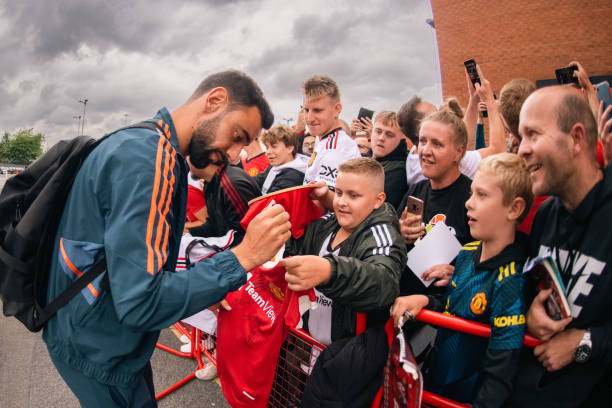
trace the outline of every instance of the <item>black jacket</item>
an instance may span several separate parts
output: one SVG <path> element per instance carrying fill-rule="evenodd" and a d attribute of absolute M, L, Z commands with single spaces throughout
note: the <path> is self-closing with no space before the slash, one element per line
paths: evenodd
<path fill-rule="evenodd" d="M 204 188 L 208 217 L 203 225 L 188 229 L 193 236 L 211 237 L 222 236 L 231 229 L 236 231 L 234 242 L 234 246 L 239 244 L 243 239 L 245 232 L 240 225 L 241 220 L 248 210 L 248 202 L 261 195 L 260 189 L 252 178 L 241 168 L 231 165 L 222 165 L 217 171 L 210 182 L 206 182 Z"/>
<path fill-rule="evenodd" d="M 408 188 L 406 170 L 406 161 L 408 153 L 406 141 L 402 139 L 396 148 L 385 157 L 375 159 L 383 165 L 385 176 L 385 182 L 384 189 L 386 196 L 386 201 L 391 204 L 394 208 L 398 208 Z"/>
<path fill-rule="evenodd" d="M 394 210 L 388 203 L 384 203 L 381 207 L 370 214 L 341 245 L 339 255 L 328 254 L 324 257 L 331 262 L 332 274 L 328 282 L 315 288 L 333 301 L 332 312 L 332 342 L 342 338 L 355 336 L 357 313 L 367 313 L 367 327 L 386 322 L 389 316 L 389 308 L 399 293 L 399 282 L 406 260 L 406 248 L 399 232 L 399 223 Z M 317 255 L 323 242 L 333 232 L 339 229 L 335 215 L 331 214 L 310 223 L 304 234 L 299 240 L 289 239 L 285 252 L 289 255 Z"/>
<path fill-rule="evenodd" d="M 549 373 L 533 355 L 533 349 L 524 349 L 510 406 L 517 407 L 576 407 L 581 405 L 593 391 L 596 385 L 609 379 L 612 362 L 612 268 L 612 234 L 610 230 L 610 220 L 612 216 L 612 167 L 608 166 L 604 172 L 604 179 L 595 185 L 571 215 L 558 198 L 552 197 L 542 204 L 536 214 L 531 232 L 532 254 L 540 253 L 547 248 L 552 248 L 552 254 L 564 276 L 567 297 L 574 320 L 566 328 L 591 329 L 592 353 L 588 362 L 580 364 L 573 362 L 560 370 Z M 610 389 L 605 397 L 610 401 Z"/>
<path fill-rule="evenodd" d="M 305 171 L 307 167 L 307 159 L 302 155 L 298 155 L 300 156 L 290 162 L 280 166 L 270 166 L 264 171 L 255 176 L 256 181 L 263 194 L 266 194 L 288 188 L 302 185 L 304 180 Z M 273 179 L 269 181 L 270 185 L 266 186 L 266 180 L 270 174 Z"/>
<path fill-rule="evenodd" d="M 333 343 L 326 348 L 317 359 L 312 372 L 307 382 L 302 398 L 302 408 L 349 408 L 370 407 L 373 399 L 382 384 L 384 367 L 386 362 L 389 348 L 384 326 L 377 326 L 367 330 L 359 336 L 343 339 Z"/>

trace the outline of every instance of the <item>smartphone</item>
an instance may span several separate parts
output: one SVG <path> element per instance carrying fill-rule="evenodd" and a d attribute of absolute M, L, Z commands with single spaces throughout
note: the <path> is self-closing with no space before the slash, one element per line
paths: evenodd
<path fill-rule="evenodd" d="M 480 86 L 481 82 L 481 81 L 477 71 L 476 63 L 474 59 L 470 59 L 465 61 L 464 60 L 464 64 L 471 80 L 474 86 L 477 82 Z"/>
<path fill-rule="evenodd" d="M 363 107 L 361 107 L 358 113 L 357 119 L 361 120 L 363 118 L 367 117 L 371 120 L 372 120 L 374 113 L 374 111 Z"/>
<path fill-rule="evenodd" d="M 600 102 L 604 101 L 604 111 L 612 104 L 611 100 L 610 89 L 609 83 L 606 81 L 604 81 L 600 83 L 595 85 L 595 87 L 597 91 L 598 98 Z"/>
<path fill-rule="evenodd" d="M 608 81 L 604 81 L 595 85 L 595 86 L 600 104 L 603 100 L 604 106 L 604 112 L 612 103 L 610 92 L 610 87 Z M 604 120 L 606 121 L 612 117 L 612 113 Z"/>
<path fill-rule="evenodd" d="M 418 215 L 422 216 L 423 214 L 424 208 L 424 204 L 423 200 L 413 196 L 408 196 L 407 199 L 406 209 L 407 213 L 414 215 Z M 417 222 L 412 226 L 418 226 L 421 222 Z"/>
<path fill-rule="evenodd" d="M 569 66 L 561 68 L 555 70 L 555 73 L 558 84 L 562 85 L 569 84 L 574 84 L 579 87 L 578 78 L 573 75 L 574 71 L 577 71 L 577 66 Z"/>

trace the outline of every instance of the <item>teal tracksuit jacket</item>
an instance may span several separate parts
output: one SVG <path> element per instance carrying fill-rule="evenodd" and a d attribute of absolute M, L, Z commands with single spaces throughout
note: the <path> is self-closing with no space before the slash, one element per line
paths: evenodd
<path fill-rule="evenodd" d="M 76 178 L 65 206 L 57 235 L 50 273 L 47 297 L 50 301 L 99 259 L 106 256 L 108 281 L 99 277 L 57 313 L 47 324 L 42 336 L 51 355 L 101 383 L 117 386 L 131 386 L 136 376 L 148 362 L 153 352 L 160 330 L 223 299 L 228 291 L 236 290 L 246 282 L 246 273 L 231 251 L 222 252 L 193 266 L 185 272 L 174 272 L 184 222 L 187 191 L 187 166 L 179 151 L 177 135 L 169 112 L 163 107 L 153 119 L 163 130 L 157 132 L 140 128 L 119 131 L 102 142 L 86 159 Z"/>

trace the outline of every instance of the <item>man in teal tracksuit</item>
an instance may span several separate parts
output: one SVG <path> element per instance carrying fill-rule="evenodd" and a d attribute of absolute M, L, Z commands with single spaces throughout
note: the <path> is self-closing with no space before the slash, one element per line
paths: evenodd
<path fill-rule="evenodd" d="M 288 216 L 280 206 L 270 207 L 254 228 L 249 227 L 241 245 L 196 264 L 185 272 L 174 272 L 185 215 L 188 170 L 184 157 L 188 157 L 194 166 L 202 168 L 212 161 L 236 158 L 242 146 L 248 144 L 263 127 L 267 128 L 273 123 L 273 116 L 258 86 L 245 74 L 234 70 L 208 76 L 186 103 L 171 113 L 163 107 L 151 121 L 157 124 L 158 131 L 136 128 L 119 131 L 102 142 L 87 158 L 78 173 L 66 204 L 56 238 L 56 246 L 50 272 L 48 299 L 53 299 L 99 259 L 106 257 L 107 271 L 84 289 L 47 323 L 43 336 L 52 359 L 58 370 L 84 407 L 143 407 L 156 406 L 149 360 L 154 349 L 160 330 L 223 299 L 228 291 L 237 290 L 246 280 L 246 271 L 270 259 L 289 236 Z M 257 240 L 265 232 L 268 240 Z"/>

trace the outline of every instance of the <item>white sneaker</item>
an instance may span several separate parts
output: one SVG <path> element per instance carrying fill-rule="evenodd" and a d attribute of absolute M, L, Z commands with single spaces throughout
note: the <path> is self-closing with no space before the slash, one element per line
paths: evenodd
<path fill-rule="evenodd" d="M 217 377 L 217 367 L 212 364 L 209 363 L 203 368 L 195 372 L 196 377 L 201 380 L 212 380 Z"/>
<path fill-rule="evenodd" d="M 180 351 L 184 353 L 190 353 L 191 351 L 191 344 L 192 343 L 188 342 L 187 343 L 180 346 Z"/>

